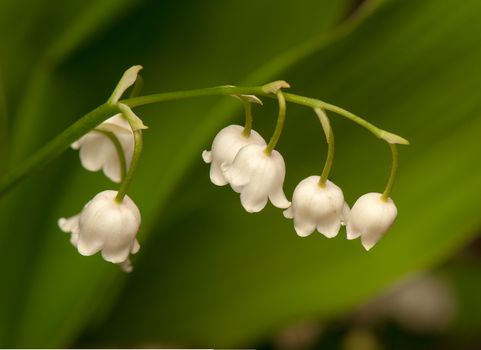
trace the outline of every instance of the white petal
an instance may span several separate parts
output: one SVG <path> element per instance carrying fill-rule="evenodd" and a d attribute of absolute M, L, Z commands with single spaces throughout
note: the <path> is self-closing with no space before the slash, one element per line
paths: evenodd
<path fill-rule="evenodd" d="M 316 224 L 312 220 L 306 219 L 299 220 L 299 219 L 295 217 L 294 220 L 294 227 L 297 234 L 301 237 L 306 237 L 313 233 L 314 232 L 316 228 Z"/>
<path fill-rule="evenodd" d="M 139 252 L 140 248 L 140 245 L 137 239 L 135 239 L 131 249 L 131 254 L 135 254 Z"/>
<path fill-rule="evenodd" d="M 110 140 L 106 137 L 102 135 L 97 134 L 95 135 L 86 135 L 90 138 L 84 142 L 80 149 L 79 153 L 81 162 L 83 167 L 90 171 L 96 171 L 100 170 L 105 162 L 105 160 L 112 156 L 113 156 L 115 150 Z"/>
<path fill-rule="evenodd" d="M 205 150 L 202 153 L 202 157 L 204 161 L 204 162 L 208 164 L 212 162 L 212 152 Z"/>
<path fill-rule="evenodd" d="M 100 239 L 96 239 L 95 237 L 95 233 L 92 235 L 87 236 L 85 235 L 79 235 L 77 243 L 77 249 L 80 254 L 84 256 L 89 256 L 93 255 L 98 252 L 102 249 L 103 243 Z"/>
<path fill-rule="evenodd" d="M 348 240 L 353 240 L 361 236 L 362 233 L 358 228 L 354 227 L 352 223 L 350 222 L 348 222 L 346 227 L 347 237 Z"/>
<path fill-rule="evenodd" d="M 70 238 L 70 242 L 76 249 L 78 245 L 79 235 L 78 233 L 72 233 Z"/>
<path fill-rule="evenodd" d="M 227 181 L 232 185 L 234 190 L 239 189 L 248 184 L 249 180 L 249 173 L 245 167 L 239 166 L 230 166 L 226 163 L 222 163 L 220 166 L 222 172 Z M 238 192 L 240 191 L 235 191 Z"/>
<path fill-rule="evenodd" d="M 294 215 L 293 217 L 293 210 L 291 205 L 290 207 L 283 211 L 283 214 L 285 218 L 289 219 L 293 219 Z"/>
<path fill-rule="evenodd" d="M 374 236 L 376 235 L 365 236 L 367 235 L 362 235 L 361 238 L 361 242 L 365 249 L 368 251 L 380 240 L 381 236 L 380 235 Z"/>
<path fill-rule="evenodd" d="M 346 225 L 349 219 L 350 211 L 350 209 L 347 203 L 345 201 L 344 203 L 341 216 L 341 225 Z"/>
<path fill-rule="evenodd" d="M 117 153 L 108 159 L 107 159 L 103 166 L 103 171 L 106 176 L 112 181 L 116 183 L 120 183 L 121 181 L 121 168 L 120 170 L 121 165 L 118 154 Z"/>
<path fill-rule="evenodd" d="M 130 242 L 108 242 L 108 244 L 105 244 L 101 252 L 103 258 L 107 261 L 114 263 L 121 263 L 125 261 L 129 256 L 131 251 L 131 247 L 128 243 Z M 122 243 L 124 244 L 117 244 Z"/>
<path fill-rule="evenodd" d="M 60 229 L 64 232 L 69 233 L 78 233 L 79 231 L 79 215 L 77 215 L 67 219 L 65 218 L 60 218 L 58 221 L 58 225 Z"/>
<path fill-rule="evenodd" d="M 330 223 L 321 223 L 317 225 L 317 230 L 326 237 L 328 238 L 332 238 L 336 236 L 337 236 L 341 226 L 340 220 L 336 220 Z"/>
<path fill-rule="evenodd" d="M 228 182 L 225 177 L 224 174 L 217 163 L 213 163 L 211 164 L 210 173 L 210 178 L 212 183 L 218 186 L 223 186 L 227 184 Z"/>
<path fill-rule="evenodd" d="M 266 205 L 268 200 L 267 195 L 260 190 L 258 186 L 254 185 L 248 185 L 242 189 L 241 196 L 241 203 L 244 208 L 248 212 L 252 213 L 261 211 Z"/>
<path fill-rule="evenodd" d="M 282 187 L 277 187 L 269 194 L 269 198 L 273 205 L 277 207 L 278 208 L 283 209 L 287 208 L 292 204 L 288 200 L 285 195 Z"/>

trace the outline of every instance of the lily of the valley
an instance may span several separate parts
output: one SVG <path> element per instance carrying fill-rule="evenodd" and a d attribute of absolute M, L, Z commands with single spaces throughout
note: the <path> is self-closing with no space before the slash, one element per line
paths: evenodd
<path fill-rule="evenodd" d="M 296 232 L 300 237 L 305 237 L 311 234 L 316 229 L 325 236 L 329 238 L 335 237 L 338 233 L 341 226 L 346 220 L 349 214 L 349 208 L 345 202 L 342 190 L 328 179 L 322 187 L 319 182 L 321 176 L 310 176 L 299 183 L 295 189 L 292 200 L 292 205 L 283 213 L 286 218 L 293 219 Z"/>
<path fill-rule="evenodd" d="M 362 244 L 366 250 L 370 250 L 381 238 L 389 229 L 395 221 L 397 214 L 397 209 L 391 198 L 384 199 L 382 193 L 367 193 L 360 197 L 352 207 L 347 225 L 347 238 L 351 240 L 360 237 Z"/>
<path fill-rule="evenodd" d="M 120 155 L 114 144 L 108 134 L 117 138 L 124 154 L 127 169 L 129 167 L 132 159 L 134 148 L 134 141 L 132 129 L 127 121 L 120 113 L 105 121 L 96 128 L 82 137 L 70 146 L 74 149 L 79 150 L 79 154 L 82 166 L 86 169 L 93 172 L 102 170 L 107 177 L 114 182 L 119 183 L 121 180 L 121 166 Z"/>
<path fill-rule="evenodd" d="M 129 256 L 138 252 L 140 246 L 136 238 L 141 222 L 141 215 L 135 203 L 126 195 L 120 204 L 116 201 L 117 191 L 103 191 L 98 194 L 84 206 L 83 210 L 77 215 L 67 219 L 62 217 L 58 222 L 59 227 L 63 231 L 71 234 L 71 242 L 77 249 L 80 254 L 86 256 L 90 256 L 100 252 L 105 260 L 116 264 L 120 264 L 127 271 L 131 269 L 130 265 Z"/>
<path fill-rule="evenodd" d="M 89 171 L 97 171 L 102 170 L 107 177 L 114 182 L 120 183 L 122 171 L 127 169 L 122 169 L 121 157 L 125 158 L 126 168 L 130 167 L 134 148 L 134 138 L 132 128 L 124 115 L 128 112 L 130 120 L 133 120 L 137 128 L 141 129 L 146 128 L 141 121 L 128 106 L 119 102 L 122 95 L 129 87 L 135 83 L 139 72 L 143 68 L 140 66 L 133 66 L 126 71 L 122 77 L 109 100 L 110 104 L 118 104 L 120 110 L 126 112 L 116 114 L 102 123 L 71 145 L 73 149 L 79 150 L 79 153 L 82 166 Z M 117 139 L 120 149 L 116 148 L 113 139 Z M 123 155 L 119 153 L 123 151 Z"/>
<path fill-rule="evenodd" d="M 241 205 L 249 212 L 258 212 L 263 210 L 269 198 L 273 205 L 279 208 L 285 209 L 289 207 L 290 203 L 285 196 L 283 189 L 283 184 L 285 176 L 285 164 L 282 155 L 274 149 L 270 154 L 266 153 L 266 146 L 262 145 L 252 144 L 243 147 L 237 154 L 232 164 L 225 163 L 221 164 L 221 169 L 225 177 L 235 191 L 240 193 Z"/>
<path fill-rule="evenodd" d="M 211 151 L 204 151 L 202 154 L 203 159 L 206 163 L 211 164 L 210 171 L 210 178 L 213 184 L 220 186 L 228 185 L 228 181 L 221 170 L 221 165 L 230 166 L 234 160 L 235 157 L 241 148 L 250 144 L 265 145 L 266 143 L 262 136 L 252 129 L 249 135 L 244 135 L 244 127 L 237 125 L 231 125 L 222 129 L 214 138 Z"/>

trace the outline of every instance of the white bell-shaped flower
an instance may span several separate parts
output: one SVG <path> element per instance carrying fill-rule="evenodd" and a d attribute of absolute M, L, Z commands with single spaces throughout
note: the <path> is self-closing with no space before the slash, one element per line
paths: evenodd
<path fill-rule="evenodd" d="M 352 208 L 349 217 L 347 225 L 347 238 L 351 240 L 360 237 L 362 244 L 366 250 L 370 250 L 390 228 L 394 222 L 397 215 L 397 209 L 391 198 L 384 200 L 381 193 L 368 193 L 361 196 L 356 202 Z"/>
<path fill-rule="evenodd" d="M 290 204 L 285 195 L 283 189 L 283 185 L 285 174 L 285 165 L 284 160 L 281 154 L 274 149 L 270 154 L 265 153 L 266 146 L 253 144 L 245 146 L 239 151 L 231 165 L 224 163 L 220 165 L 225 177 L 236 192 L 240 193 L 241 202 L 246 211 L 251 212 L 258 212 L 263 210 L 269 198 L 273 205 L 283 209 L 288 208 Z"/>
<path fill-rule="evenodd" d="M 129 124 L 121 114 L 117 114 L 108 119 L 97 127 L 72 144 L 71 147 L 79 151 L 81 163 L 84 168 L 90 171 L 97 171 L 102 170 L 106 176 L 114 182 L 120 183 L 121 179 L 121 168 L 120 155 L 112 140 L 107 134 L 110 134 L 116 137 L 122 149 L 125 159 L 127 169 L 132 159 L 134 148 L 134 139 L 132 130 Z"/>
<path fill-rule="evenodd" d="M 215 185 L 222 186 L 229 184 L 221 169 L 221 165 L 224 164 L 229 167 L 234 160 L 235 157 L 241 148 L 249 144 L 266 145 L 265 140 L 256 131 L 252 130 L 248 136 L 244 135 L 244 127 L 237 125 L 231 125 L 222 129 L 214 138 L 211 151 L 204 151 L 202 154 L 203 159 L 206 163 L 211 164 L 210 171 L 210 179 Z"/>
<path fill-rule="evenodd" d="M 308 236 L 316 229 L 325 236 L 329 238 L 335 237 L 338 233 L 341 226 L 346 220 L 349 213 L 349 208 L 345 202 L 342 190 L 336 185 L 328 180 L 324 186 L 319 186 L 320 176 L 310 176 L 299 183 L 295 188 L 292 200 L 292 205 L 283 213 L 286 218 L 293 219 L 295 229 L 298 235 L 302 237 Z"/>
<path fill-rule="evenodd" d="M 120 183 L 122 171 L 127 169 L 122 169 L 121 156 L 125 159 L 125 167 L 128 168 L 132 159 L 134 148 L 134 138 L 132 128 L 121 112 L 106 120 L 71 145 L 72 149 L 80 150 L 80 159 L 83 167 L 90 171 L 96 171 L 103 170 L 104 174 L 114 182 Z M 128 106 L 118 102 L 123 94 L 130 86 L 134 84 L 142 67 L 138 65 L 126 70 L 109 99 L 109 103 L 118 105 L 121 111 L 125 114 L 127 113 L 135 125 L 134 128 L 141 129 L 147 128 Z"/>
<path fill-rule="evenodd" d="M 129 258 L 129 254 L 135 254 L 141 248 L 136 238 L 141 221 L 141 215 L 135 203 L 126 195 L 121 204 L 116 201 L 117 191 L 103 191 L 98 194 L 90 201 L 86 204 L 81 213 L 68 219 L 62 218 L 57 222 L 61 230 L 71 234 L 71 242 L 77 249 L 80 254 L 86 256 L 90 256 L 100 251 L 105 260 L 116 264 L 120 264 L 125 270 L 131 269 Z"/>

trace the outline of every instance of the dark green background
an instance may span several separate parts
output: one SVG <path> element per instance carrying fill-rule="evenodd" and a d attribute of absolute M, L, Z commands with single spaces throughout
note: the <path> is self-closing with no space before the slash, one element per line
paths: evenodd
<path fill-rule="evenodd" d="M 481 304 L 475 293 L 480 285 L 479 251 L 471 244 L 481 225 L 481 21 L 480 0 L 416 0 L 367 1 L 372 11 L 354 26 L 347 22 L 361 11 L 351 0 L 248 1 L 4 0 L 0 1 L 0 150 L 2 171 L 14 166 L 81 116 L 107 99 L 124 69 L 142 63 L 146 93 L 229 84 L 261 84 L 281 78 L 290 82 L 293 92 L 320 98 L 357 113 L 375 124 L 410 139 L 411 145 L 400 149 L 401 164 L 398 182 L 392 195 L 400 212 L 395 226 L 371 252 L 366 253 L 358 241 L 346 241 L 344 230 L 332 241 L 316 234 L 301 240 L 279 210 L 269 206 L 259 214 L 246 214 L 232 190 L 212 186 L 200 155 L 223 125 L 243 122 L 239 103 L 229 98 L 210 98 L 172 102 L 136 109 L 150 129 L 145 134 L 145 151 L 130 194 L 143 212 L 142 249 L 134 261 L 135 271 L 128 277 L 98 257 L 81 258 L 55 223 L 59 217 L 76 214 L 98 191 L 115 188 L 99 174 L 81 170 L 76 152 L 71 150 L 0 200 L 0 347 L 159 346 L 163 344 L 204 347 L 268 346 L 278 330 L 298 321 L 313 320 L 329 325 L 341 321 L 343 331 L 327 333 L 326 344 L 351 328 L 346 318 L 355 307 L 398 279 L 416 271 L 436 268 L 457 290 L 460 308 L 458 318 L 447 333 L 428 337 L 428 345 L 444 338 L 457 349 L 476 342 Z M 337 150 L 331 179 L 342 188 L 350 205 L 363 193 L 382 190 L 389 170 L 389 148 L 366 131 L 332 114 Z M 287 164 L 285 190 L 289 198 L 297 182 L 310 175 L 319 174 L 325 154 L 324 136 L 312 111 L 289 104 L 286 128 L 278 147 Z M 267 139 L 275 126 L 276 102 L 267 100 L 264 107 L 255 107 L 255 128 Z M 404 333 L 396 336 L 422 347 L 425 343 Z M 389 348 L 402 347 L 402 339 Z"/>

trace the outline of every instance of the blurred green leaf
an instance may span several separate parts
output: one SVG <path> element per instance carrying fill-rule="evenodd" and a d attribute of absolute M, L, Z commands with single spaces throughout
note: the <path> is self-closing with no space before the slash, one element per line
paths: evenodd
<path fill-rule="evenodd" d="M 98 37 L 49 76 L 47 84 L 34 89 L 32 96 L 40 102 L 37 109 L 30 96 L 24 101 L 29 113 L 18 123 L 18 146 L 26 153 L 69 123 L 74 115 L 91 103 L 93 107 L 108 96 L 127 63 L 142 63 L 150 69 L 145 88 L 153 91 L 187 87 L 192 84 L 204 85 L 225 84 L 227 79 L 239 80 L 255 67 L 298 43 L 331 27 L 345 10 L 347 2 L 331 0 L 319 4 L 313 1 L 279 4 L 273 1 L 232 4 L 214 2 L 200 5 L 193 1 L 189 3 L 157 2 L 144 3 L 119 25 Z M 11 264 L 7 270 L 6 279 L 14 282 L 2 299 L 10 303 L 5 316 L 4 343 L 10 346 L 61 346 L 68 343 L 92 318 L 108 311 L 108 305 L 112 303 L 120 286 L 118 269 L 97 257 L 83 258 L 68 244 L 68 236 L 61 234 L 56 226 L 58 217 L 75 214 L 99 190 L 112 186 L 96 174 L 87 173 L 80 169 L 74 152 L 10 195 L 2 204 L 7 214 L 1 219 L 3 242 L 11 250 L 2 260 Z M 208 100 L 181 105 L 169 105 L 146 109 L 145 115 L 153 115 L 146 122 L 156 133 L 146 134 L 146 148 L 150 149 L 143 156 L 143 168 L 131 195 L 141 207 L 147 228 L 156 220 L 158 207 L 163 204 L 198 149 L 229 116 L 219 112 L 199 125 L 199 113 L 205 114 L 212 103 Z M 295 32 L 288 26 L 266 25 L 267 14 L 281 23 L 289 21 Z M 167 164 L 180 159 L 175 172 L 163 177 Z M 182 140 L 191 140 L 177 153 L 170 150 Z M 35 128 L 43 113 L 50 123 Z M 60 40 L 67 49 L 52 52 L 68 52 L 71 40 Z M 8 229 L 15 227 L 16 235 L 7 235 Z M 29 220 L 17 221 L 28 212 Z M 171 117 L 179 114 L 185 115 L 185 119 Z M 319 15 L 307 16 L 314 10 Z M 245 52 L 256 52 L 247 56 Z"/>
<path fill-rule="evenodd" d="M 457 2 L 453 0 L 410 2 L 398 0 L 390 2 L 347 38 L 315 55 L 289 72 L 286 79 L 303 93 L 319 97 L 366 116 L 377 125 L 405 136 L 412 141 L 412 146 L 401 149 L 400 177 L 393 195 L 399 210 L 398 222 L 373 251 L 366 253 L 358 241 L 350 242 L 342 238 L 328 240 L 317 234 L 305 239 L 296 238 L 291 222 L 284 220 L 279 210 L 269 208 L 256 216 L 244 213 L 238 203 L 238 197 L 226 188 L 218 189 L 208 183 L 207 167 L 200 160 L 159 215 L 165 217 L 166 212 L 178 214 L 176 220 L 161 219 L 138 262 L 137 268 L 112 314 L 101 327 L 86 338 L 96 344 L 127 344 L 134 345 L 171 343 L 224 347 L 249 345 L 291 322 L 308 318 L 324 319 L 347 310 L 402 275 L 437 264 L 469 241 L 476 233 L 481 223 L 479 199 L 481 195 L 480 178 L 481 121 L 478 88 L 481 73 L 479 40 L 481 3 L 474 1 Z M 381 190 L 389 170 L 389 155 L 387 146 L 347 123 L 332 117 L 337 140 L 337 155 L 332 179 L 343 188 L 350 203 L 363 192 Z M 288 112 L 288 124 L 279 148 L 285 156 L 287 167 L 287 190 L 290 194 L 296 182 L 320 170 L 319 153 L 322 137 L 320 128 L 306 111 L 292 107 Z M 274 119 L 261 117 L 258 111 L 254 128 L 270 132 Z"/>

